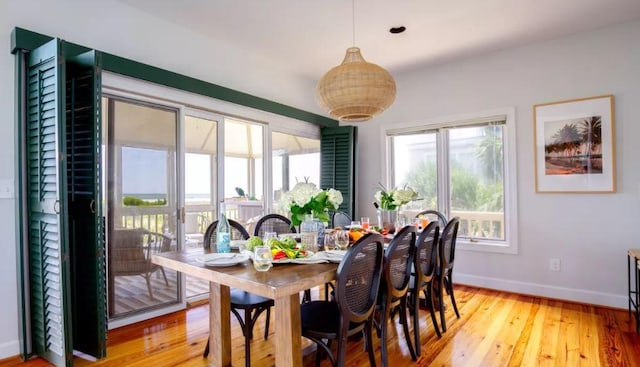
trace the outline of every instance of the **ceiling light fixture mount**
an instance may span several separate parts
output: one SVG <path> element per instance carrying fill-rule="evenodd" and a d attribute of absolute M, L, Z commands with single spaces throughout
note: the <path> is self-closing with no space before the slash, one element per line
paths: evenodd
<path fill-rule="evenodd" d="M 354 46 L 347 49 L 345 57 L 342 63 L 328 71 L 320 80 L 317 86 L 316 95 L 319 104 L 333 117 L 341 121 L 354 122 L 366 121 L 381 113 L 394 102 L 396 93 L 396 85 L 392 76 L 383 68 L 375 64 L 365 61 L 360 52 L 359 48 L 355 46 L 355 4 L 353 1 L 353 42 Z"/>

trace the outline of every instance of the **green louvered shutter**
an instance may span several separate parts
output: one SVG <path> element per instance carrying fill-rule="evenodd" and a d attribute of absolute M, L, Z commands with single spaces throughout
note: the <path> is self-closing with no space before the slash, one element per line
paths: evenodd
<path fill-rule="evenodd" d="M 67 194 L 69 209 L 69 245 L 71 257 L 72 308 L 73 312 L 73 349 L 98 358 L 106 356 L 107 315 L 106 310 L 106 263 L 101 201 L 101 80 L 99 53 L 92 51 L 67 60 L 66 66 L 66 135 L 67 157 Z"/>
<path fill-rule="evenodd" d="M 355 164 L 356 136 L 357 128 L 354 126 L 342 126 L 342 127 L 321 128 L 321 172 L 320 187 L 324 189 L 331 188 L 341 191 L 343 198 L 343 202 L 338 210 L 348 213 L 353 219 L 355 208 Z"/>
<path fill-rule="evenodd" d="M 64 159 L 65 131 L 64 114 L 64 89 L 60 88 L 65 79 L 60 40 L 55 39 L 29 53 L 27 65 L 26 89 L 27 105 L 26 158 L 27 162 L 28 230 L 31 328 L 33 352 L 58 366 L 72 365 L 70 289 L 70 267 L 66 228 L 67 209 L 64 183 L 66 174 Z"/>

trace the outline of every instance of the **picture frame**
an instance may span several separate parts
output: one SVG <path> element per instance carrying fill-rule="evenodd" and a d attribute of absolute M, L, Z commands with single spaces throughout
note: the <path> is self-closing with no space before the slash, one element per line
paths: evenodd
<path fill-rule="evenodd" d="M 537 193 L 614 193 L 616 189 L 614 106 L 614 95 L 599 96 L 539 104 L 533 106 L 534 134 L 535 188 Z"/>

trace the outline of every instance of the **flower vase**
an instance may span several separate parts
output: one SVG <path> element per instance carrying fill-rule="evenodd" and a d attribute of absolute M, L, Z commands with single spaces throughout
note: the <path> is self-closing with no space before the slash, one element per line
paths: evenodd
<path fill-rule="evenodd" d="M 398 210 L 393 210 L 379 209 L 377 210 L 378 224 L 379 227 L 385 229 L 390 233 L 395 232 L 395 224 L 397 220 L 398 214 Z"/>

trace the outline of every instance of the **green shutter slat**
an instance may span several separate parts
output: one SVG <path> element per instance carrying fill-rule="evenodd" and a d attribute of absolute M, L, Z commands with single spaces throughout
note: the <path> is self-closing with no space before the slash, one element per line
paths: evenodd
<path fill-rule="evenodd" d="M 58 196 L 61 167 L 58 163 L 59 140 L 56 138 L 65 133 L 59 118 L 60 103 L 63 94 L 59 93 L 59 79 L 63 74 L 63 70 L 58 69 L 60 41 L 54 40 L 32 51 L 28 58 L 27 68 L 26 139 L 27 185 L 28 207 L 27 211 L 29 232 L 28 242 L 30 265 L 29 269 L 30 289 L 31 332 L 34 352 L 58 366 L 68 365 L 72 364 L 69 332 L 70 312 L 67 308 L 69 294 L 68 269 L 63 232 L 65 199 Z"/>
<path fill-rule="evenodd" d="M 355 209 L 355 161 L 356 127 L 352 126 L 346 126 L 334 128 L 321 128 L 321 188 L 334 188 L 342 192 L 343 198 L 343 202 L 338 210 L 346 212 L 353 217 Z"/>

